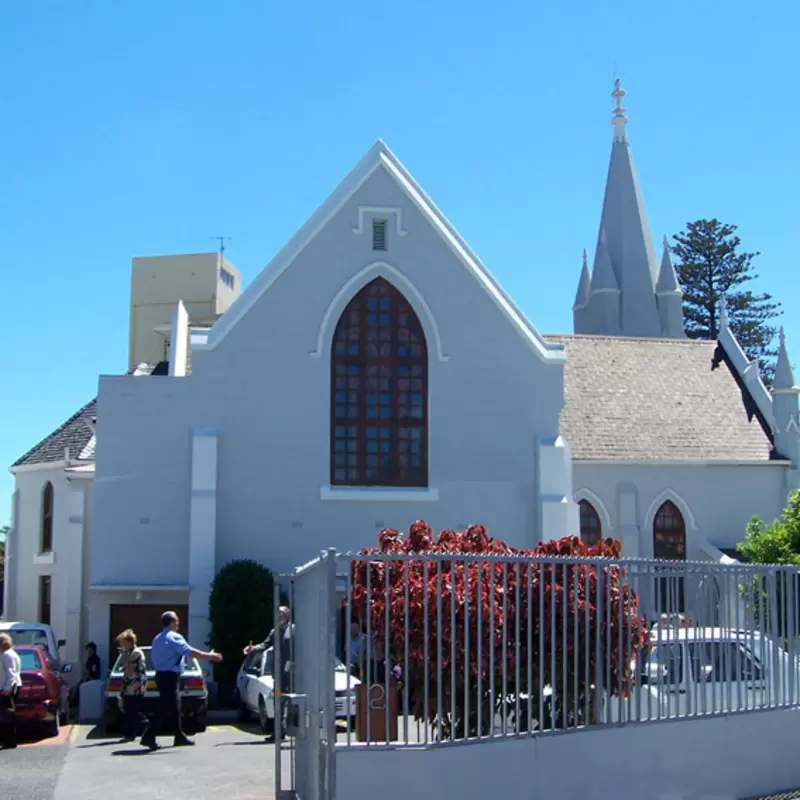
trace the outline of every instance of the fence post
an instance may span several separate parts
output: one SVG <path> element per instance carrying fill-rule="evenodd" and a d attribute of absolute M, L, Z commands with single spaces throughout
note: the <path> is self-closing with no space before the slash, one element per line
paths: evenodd
<path fill-rule="evenodd" d="M 282 636 L 276 635 L 273 644 L 274 649 L 273 664 L 277 665 L 274 671 L 274 732 L 275 762 L 274 766 L 275 798 L 280 798 L 282 791 L 282 686 L 281 652 Z M 280 631 L 280 576 L 275 576 L 273 591 L 273 631 Z"/>
<path fill-rule="evenodd" d="M 335 746 L 337 734 L 336 727 L 335 698 L 335 679 L 334 666 L 336 654 L 337 615 L 336 608 L 337 550 L 330 548 L 326 552 L 325 592 L 325 612 L 327 628 L 327 639 L 321 666 L 321 684 L 324 694 L 324 712 L 325 734 L 324 738 L 325 756 L 325 800 L 335 800 L 336 790 L 335 757 Z"/>

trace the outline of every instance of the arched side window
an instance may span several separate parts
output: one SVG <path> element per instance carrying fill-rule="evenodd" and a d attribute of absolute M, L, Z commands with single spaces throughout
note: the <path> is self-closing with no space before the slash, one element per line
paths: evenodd
<path fill-rule="evenodd" d="M 665 501 L 658 510 L 654 519 L 653 532 L 653 541 L 654 559 L 674 560 L 686 560 L 686 528 L 683 516 L 675 504 L 670 501 Z"/>
<path fill-rule="evenodd" d="M 48 481 L 44 486 L 42 494 L 40 552 L 43 553 L 48 553 L 52 551 L 53 543 L 53 521 L 54 493 L 52 484 Z"/>
<path fill-rule="evenodd" d="M 665 501 L 660 507 L 654 518 L 653 529 L 653 544 L 654 558 L 672 561 L 682 561 L 686 559 L 686 530 L 684 518 L 677 506 L 670 501 Z M 656 608 L 660 613 L 670 615 L 684 612 L 686 607 L 684 575 L 674 567 L 665 567 L 656 570 L 662 575 L 655 584 L 656 600 Z"/>
<path fill-rule="evenodd" d="M 426 341 L 418 317 L 403 295 L 384 278 L 376 278 L 354 296 L 340 317 L 333 337 L 331 371 L 331 481 L 332 485 L 399 487 L 428 486 L 428 363 Z"/>
<path fill-rule="evenodd" d="M 588 500 L 582 500 L 579 502 L 580 522 L 580 537 L 587 546 L 592 547 L 602 538 L 602 528 L 600 518 L 593 505 Z"/>

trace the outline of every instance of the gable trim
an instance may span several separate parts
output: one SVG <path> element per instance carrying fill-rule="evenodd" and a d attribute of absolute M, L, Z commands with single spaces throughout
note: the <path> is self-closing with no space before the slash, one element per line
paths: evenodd
<path fill-rule="evenodd" d="M 423 312 L 417 314 L 425 330 L 426 338 L 434 343 L 437 360 L 441 363 L 447 363 L 451 358 L 443 352 L 439 328 L 435 318 L 423 295 L 408 277 L 395 267 L 385 261 L 377 261 L 366 267 L 346 281 L 333 298 L 325 311 L 317 334 L 315 349 L 308 352 L 312 358 L 320 359 L 327 350 L 324 346 L 325 341 L 330 338 L 328 334 L 331 325 L 336 323 L 350 299 L 373 279 L 379 277 L 384 277 L 406 296 L 410 302 Z"/>
<path fill-rule="evenodd" d="M 606 531 L 613 531 L 615 527 L 612 522 L 611 517 L 605 505 L 598 495 L 597 495 L 589 489 L 584 487 L 574 492 L 573 497 L 574 502 L 577 504 L 582 500 L 589 502 L 596 511 L 600 517 L 602 527 L 601 536 L 607 538 Z"/>
<path fill-rule="evenodd" d="M 649 506 L 644 519 L 644 530 L 647 536 L 652 537 L 654 520 L 657 513 L 664 502 L 671 501 L 680 511 L 684 519 L 687 533 L 697 530 L 697 526 L 693 512 L 687 502 L 674 490 L 670 488 L 666 488 L 656 496 Z"/>
<path fill-rule="evenodd" d="M 479 283 L 541 361 L 561 365 L 567 360 L 564 345 L 547 344 L 489 272 L 385 144 L 379 140 L 327 199 L 287 243 L 219 320 L 213 326 L 206 342 L 193 345 L 195 350 L 213 350 L 272 285 L 334 216 L 339 212 L 355 193 L 378 168 L 383 168 L 390 175 Z"/>

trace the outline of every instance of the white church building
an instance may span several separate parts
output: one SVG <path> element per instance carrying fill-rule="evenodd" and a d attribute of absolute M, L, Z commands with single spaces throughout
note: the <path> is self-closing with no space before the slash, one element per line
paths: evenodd
<path fill-rule="evenodd" d="M 791 489 L 800 486 L 799 395 L 782 336 L 774 388 L 769 392 L 729 329 L 723 307 L 719 341 L 693 341 L 684 337 L 681 292 L 666 247 L 660 261 L 656 256 L 633 163 L 617 84 L 611 157 L 592 271 L 585 257 L 574 307 L 574 334 L 543 335 L 529 321 L 388 147 L 379 140 L 250 285 L 242 290 L 240 273 L 219 254 L 133 259 L 130 348 L 127 374 L 100 377 L 97 397 L 15 463 L 12 529 L 7 542 L 6 617 L 49 620 L 68 643 L 67 659 L 77 661 L 84 642 L 93 638 L 107 658 L 115 632 L 131 624 L 146 637 L 164 606 L 175 608 L 188 619 L 189 635 L 198 644 L 206 638 L 209 582 L 232 559 L 251 558 L 276 571 L 287 571 L 329 547 L 352 551 L 374 543 L 378 529 L 424 519 L 437 529 L 484 523 L 491 534 L 519 547 L 570 534 L 620 538 L 627 556 L 725 561 L 754 513 L 769 521 L 779 515 Z"/>

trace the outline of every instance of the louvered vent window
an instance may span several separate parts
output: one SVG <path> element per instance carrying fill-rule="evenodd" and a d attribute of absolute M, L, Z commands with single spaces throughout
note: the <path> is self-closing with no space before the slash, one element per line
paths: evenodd
<path fill-rule="evenodd" d="M 387 249 L 386 244 L 386 220 L 373 220 L 372 227 L 372 249 L 375 251 L 384 251 Z"/>

